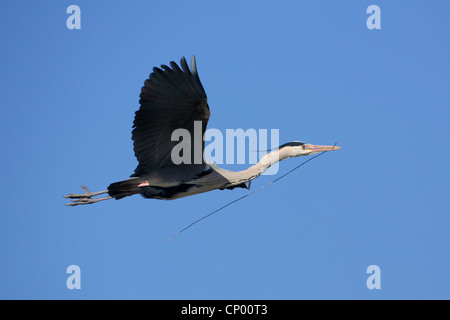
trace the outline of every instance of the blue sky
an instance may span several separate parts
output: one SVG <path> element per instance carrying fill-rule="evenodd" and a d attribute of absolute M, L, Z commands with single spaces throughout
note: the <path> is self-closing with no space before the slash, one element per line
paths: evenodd
<path fill-rule="evenodd" d="M 0 136 L 2 147 L 0 198 L 0 299 L 450 299 L 449 172 L 450 32 L 449 1 L 192 1 L 1 1 L 0 8 L 1 119 Z M 255 128 L 280 129 L 280 143 L 296 140 L 317 144 L 339 143 L 343 150 L 323 155 L 277 183 L 203 221 L 168 243 L 163 241 L 198 218 L 249 192 L 246 190 L 216 191 L 173 201 L 147 200 L 139 196 L 73 208 L 65 206 L 64 194 L 81 191 L 83 183 L 92 191 L 104 190 L 109 183 L 127 178 L 137 166 L 132 149 L 131 128 L 141 86 L 153 67 L 196 54 L 198 70 L 208 96 L 211 113 L 209 127 L 220 129 Z M 73 3 L 81 7 L 81 30 L 66 29 L 67 7 Z M 366 8 L 374 3 L 381 8 L 381 30 L 368 30 Z M 381 290 L 368 290 L 366 268 L 372 264 L 381 268 Z M 81 270 L 81 290 L 68 290 L 66 268 L 77 264 Z M 298 158 L 281 162 L 279 176 L 306 159 Z M 253 190 L 274 179 L 265 175 L 252 183 Z"/>

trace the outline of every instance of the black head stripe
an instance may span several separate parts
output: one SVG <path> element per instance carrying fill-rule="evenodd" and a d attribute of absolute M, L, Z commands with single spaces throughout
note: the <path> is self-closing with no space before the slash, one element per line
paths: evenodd
<path fill-rule="evenodd" d="M 279 149 L 284 148 L 282 147 L 287 147 L 291 146 L 289 147 L 301 146 L 305 144 L 304 142 L 296 141 L 292 141 L 294 142 L 289 142 L 284 144 L 279 147 Z"/>

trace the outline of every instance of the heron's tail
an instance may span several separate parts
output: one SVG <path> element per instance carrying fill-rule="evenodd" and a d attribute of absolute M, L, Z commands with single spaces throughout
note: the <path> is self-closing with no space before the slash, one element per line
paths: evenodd
<path fill-rule="evenodd" d="M 140 193 L 140 188 L 137 186 L 144 181 L 142 178 L 131 178 L 123 181 L 115 182 L 109 185 L 107 189 L 109 195 L 117 200 L 129 196 Z"/>

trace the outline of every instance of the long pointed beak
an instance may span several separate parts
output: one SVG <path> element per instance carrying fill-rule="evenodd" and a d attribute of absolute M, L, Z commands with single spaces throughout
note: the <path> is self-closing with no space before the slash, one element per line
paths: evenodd
<path fill-rule="evenodd" d="M 308 144 L 306 147 L 307 150 L 310 150 L 315 153 L 321 152 L 328 151 L 338 150 L 342 148 L 338 146 L 314 145 Z"/>

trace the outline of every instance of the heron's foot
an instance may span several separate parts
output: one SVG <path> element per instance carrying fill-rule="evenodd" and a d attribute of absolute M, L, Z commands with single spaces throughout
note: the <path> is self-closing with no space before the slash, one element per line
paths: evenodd
<path fill-rule="evenodd" d="M 104 194 L 108 192 L 107 190 L 103 191 L 95 192 L 90 193 L 86 186 L 81 186 L 81 188 L 85 190 L 85 194 L 74 194 L 70 193 L 69 195 L 65 195 L 64 198 L 71 199 L 72 202 L 65 205 L 70 206 L 74 206 L 78 205 L 91 204 L 100 201 L 101 201 L 113 198 L 111 197 L 107 197 L 95 199 L 91 198 L 98 195 Z"/>
<path fill-rule="evenodd" d="M 67 206 L 72 206 L 90 204 L 95 203 L 100 201 L 107 200 L 113 198 L 110 196 L 107 197 L 94 199 L 88 198 L 73 199 L 71 200 L 72 202 L 70 203 L 66 203 Z"/>

